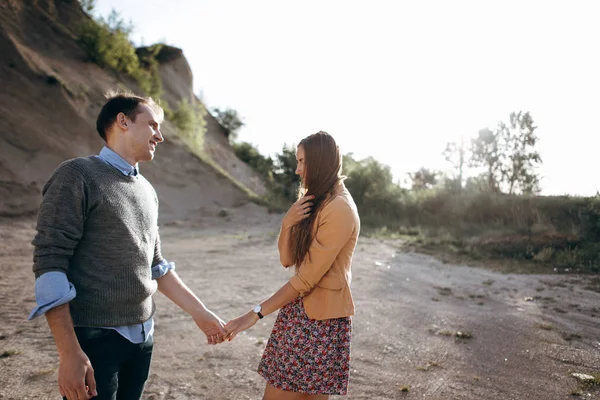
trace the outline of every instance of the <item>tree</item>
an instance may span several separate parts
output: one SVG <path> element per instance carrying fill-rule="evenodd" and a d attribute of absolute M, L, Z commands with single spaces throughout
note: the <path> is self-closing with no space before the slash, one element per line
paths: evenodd
<path fill-rule="evenodd" d="M 296 145 L 287 146 L 285 143 L 280 154 L 276 154 L 275 164 L 273 172 L 274 179 L 277 184 L 275 191 L 285 199 L 291 202 L 295 201 L 297 197 L 299 187 L 300 179 L 295 173 L 297 164 L 296 155 Z"/>
<path fill-rule="evenodd" d="M 213 115 L 224 129 L 229 140 L 231 143 L 237 139 L 238 130 L 244 125 L 244 123 L 236 110 L 228 108 L 224 110 L 217 108 L 213 108 Z"/>
<path fill-rule="evenodd" d="M 346 184 L 356 203 L 359 208 L 366 204 L 369 200 L 376 199 L 383 199 L 391 193 L 394 185 L 393 178 L 390 167 L 382 164 L 371 157 L 358 161 L 353 159 L 352 154 L 343 155 L 343 168 L 344 174 L 348 177 Z"/>
<path fill-rule="evenodd" d="M 237 157 L 251 167 L 266 179 L 269 184 L 273 181 L 273 172 L 275 165 L 273 159 L 270 157 L 263 156 L 256 147 L 249 143 L 245 142 L 233 143 L 233 148 Z"/>
<path fill-rule="evenodd" d="M 485 170 L 486 182 L 488 191 L 495 192 L 500 192 L 500 185 L 502 178 L 502 152 L 500 140 L 500 135 L 497 129 L 496 132 L 486 128 L 479 131 L 477 138 L 471 140 L 471 155 L 470 166 L 475 167 L 483 167 Z"/>
<path fill-rule="evenodd" d="M 469 177 L 466 180 L 464 190 L 469 193 L 484 193 L 489 192 L 489 182 L 487 174 L 484 173 L 477 176 Z"/>
<path fill-rule="evenodd" d="M 422 190 L 429 189 L 433 187 L 437 184 L 438 178 L 438 172 L 430 170 L 422 166 L 419 170 L 413 173 L 409 173 L 409 176 L 412 182 L 412 190 Z"/>
<path fill-rule="evenodd" d="M 462 136 L 459 142 L 450 142 L 447 144 L 443 154 L 446 160 L 451 163 L 455 172 L 455 178 L 450 178 L 446 177 L 444 183 L 454 182 L 454 186 L 449 188 L 459 192 L 463 189 L 464 169 L 466 165 L 468 156 L 467 151 L 468 150 L 463 137 Z"/>
<path fill-rule="evenodd" d="M 92 16 L 95 10 L 96 2 L 95 0 L 80 0 L 80 3 L 84 11 L 90 16 Z"/>
<path fill-rule="evenodd" d="M 535 133 L 536 128 L 533 124 L 533 119 L 528 112 L 510 113 L 510 121 L 508 126 L 504 124 L 500 124 L 500 133 L 506 146 L 507 157 L 503 172 L 503 179 L 508 187 L 508 193 L 512 194 L 516 192 L 531 194 L 539 192 L 539 177 L 534 168 L 542 162 L 540 154 L 534 150 L 535 145 L 538 139 Z"/>
<path fill-rule="evenodd" d="M 528 112 L 512 112 L 510 116 L 509 123 L 499 122 L 497 127 L 493 130 L 487 129 L 480 130 L 477 138 L 471 141 L 471 153 L 470 166 L 484 168 L 488 190 L 494 192 L 505 192 L 510 194 L 519 193 L 539 193 L 539 176 L 535 169 L 542 161 L 540 155 L 534 148 L 538 140 L 534 132 L 536 128 L 533 124 L 533 120 Z"/>

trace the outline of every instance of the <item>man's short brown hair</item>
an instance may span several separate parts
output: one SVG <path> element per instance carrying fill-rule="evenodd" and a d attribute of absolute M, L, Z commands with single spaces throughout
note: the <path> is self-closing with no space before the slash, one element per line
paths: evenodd
<path fill-rule="evenodd" d="M 132 93 L 121 93 L 109 92 L 106 96 L 108 100 L 101 109 L 96 122 L 96 130 L 105 142 L 107 140 L 106 135 L 116 120 L 117 115 L 122 112 L 130 119 L 135 122 L 135 118 L 141 111 L 140 104 L 145 104 L 152 108 L 154 112 L 158 114 L 161 121 L 164 116 L 164 110 L 158 105 L 157 105 L 151 97 L 144 97 L 138 96 Z"/>

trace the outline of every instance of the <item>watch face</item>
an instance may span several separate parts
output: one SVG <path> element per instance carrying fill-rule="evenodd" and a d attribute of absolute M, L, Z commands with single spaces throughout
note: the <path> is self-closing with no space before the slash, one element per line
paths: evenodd
<path fill-rule="evenodd" d="M 256 305 L 253 310 L 255 313 L 259 313 L 262 309 L 263 308 L 259 305 Z"/>

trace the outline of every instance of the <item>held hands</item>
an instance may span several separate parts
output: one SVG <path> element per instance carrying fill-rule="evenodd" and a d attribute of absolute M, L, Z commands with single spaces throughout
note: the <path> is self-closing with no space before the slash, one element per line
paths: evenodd
<path fill-rule="evenodd" d="M 96 388 L 96 384 L 94 376 L 94 371 L 88 358 L 83 351 L 80 349 L 69 354 L 60 355 L 60 359 L 58 377 L 59 390 L 61 395 L 69 400 L 88 399 L 97 396 Z"/>
<path fill-rule="evenodd" d="M 252 327 L 259 319 L 258 315 L 252 311 L 250 311 L 237 318 L 230 321 L 225 325 L 225 329 L 227 333 L 226 338 L 230 341 L 239 333 Z"/>
<path fill-rule="evenodd" d="M 196 325 L 203 331 L 207 338 L 207 344 L 218 344 L 224 341 L 227 335 L 227 333 L 224 328 L 225 324 L 220 318 L 210 311 L 206 310 L 205 312 L 199 316 L 194 318 Z"/>
<path fill-rule="evenodd" d="M 315 199 L 313 195 L 309 195 L 301 198 L 292 205 L 286 214 L 283 220 L 283 225 L 288 228 L 290 228 L 294 226 L 306 218 L 311 215 L 312 207 L 313 203 L 309 200 Z"/>

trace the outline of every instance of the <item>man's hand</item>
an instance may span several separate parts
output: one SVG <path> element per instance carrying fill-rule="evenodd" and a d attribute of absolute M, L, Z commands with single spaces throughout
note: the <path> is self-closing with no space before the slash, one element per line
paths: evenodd
<path fill-rule="evenodd" d="M 97 396 L 96 388 L 96 384 L 94 376 L 94 371 L 88 358 L 83 351 L 79 350 L 67 355 L 61 355 L 60 360 L 58 378 L 59 389 L 61 394 L 69 400 L 77 400 L 90 399 Z"/>
<path fill-rule="evenodd" d="M 312 203 L 310 200 L 314 199 L 314 195 L 309 195 L 301 198 L 292 205 L 286 214 L 283 220 L 283 226 L 290 228 L 294 226 L 309 216 L 310 216 Z"/>
<path fill-rule="evenodd" d="M 192 316 L 197 326 L 206 334 L 208 343 L 213 344 L 221 343 L 225 338 L 224 322 L 218 317 L 204 306 L 204 305 L 186 285 L 181 280 L 175 270 L 171 270 L 163 276 L 157 279 L 158 289 L 177 305 L 182 309 Z"/>
<path fill-rule="evenodd" d="M 230 321 L 226 324 L 225 329 L 227 332 L 227 339 L 230 341 L 239 333 L 252 327 L 259 319 L 258 315 L 251 311 L 235 319 Z"/>
<path fill-rule="evenodd" d="M 210 311 L 206 309 L 206 312 L 202 314 L 198 317 L 194 318 L 196 325 L 203 331 L 207 338 L 207 344 L 216 344 L 220 343 L 224 341 L 227 333 L 224 328 L 225 324 L 220 318 Z"/>
<path fill-rule="evenodd" d="M 78 400 L 89 399 L 97 395 L 94 371 L 88 358 L 79 345 L 74 329 L 69 309 L 68 303 L 56 307 L 46 312 L 45 315 L 55 340 L 59 357 L 59 368 L 58 381 L 60 394 L 70 400 Z"/>

